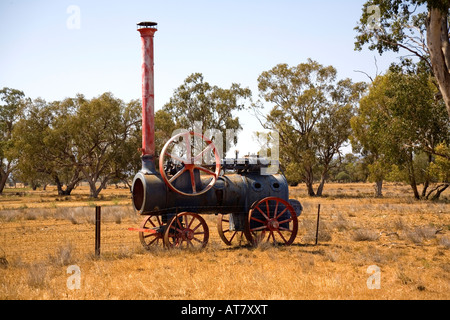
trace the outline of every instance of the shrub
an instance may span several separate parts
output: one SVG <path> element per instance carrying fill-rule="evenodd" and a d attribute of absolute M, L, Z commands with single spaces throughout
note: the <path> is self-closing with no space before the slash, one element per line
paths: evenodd
<path fill-rule="evenodd" d="M 374 241 L 378 240 L 379 236 L 380 235 L 376 232 L 372 230 L 362 229 L 357 229 L 353 234 L 352 239 L 355 241 Z"/>
<path fill-rule="evenodd" d="M 28 278 L 27 282 L 29 286 L 36 288 L 40 288 L 44 286 L 46 282 L 47 267 L 42 263 L 38 263 L 31 265 L 28 271 Z"/>

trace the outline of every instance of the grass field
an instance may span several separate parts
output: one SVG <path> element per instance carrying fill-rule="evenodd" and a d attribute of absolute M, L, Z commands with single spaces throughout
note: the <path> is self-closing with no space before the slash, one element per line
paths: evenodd
<path fill-rule="evenodd" d="M 128 190 L 111 187 L 102 192 L 100 199 L 89 199 L 87 187 L 76 188 L 72 196 L 58 197 L 53 189 L 42 190 L 8 189 L 0 197 L 0 299 L 231 299 L 241 300 L 258 299 L 450 299 L 450 194 L 446 191 L 439 202 L 415 201 L 408 186 L 389 184 L 384 187 L 384 198 L 373 198 L 373 184 L 326 184 L 324 198 L 307 198 L 305 186 L 290 188 L 290 197 L 298 199 L 305 209 L 299 219 L 299 233 L 294 244 L 288 247 L 276 247 L 264 244 L 254 247 L 243 245 L 226 246 L 220 239 L 216 230 L 216 215 L 205 215 L 210 231 L 210 242 L 204 250 L 187 250 L 155 248 L 149 251 L 144 250 L 140 244 L 138 234 L 126 229 L 139 226 L 142 217 L 134 215 Z M 102 253 L 99 258 L 94 255 L 94 206 L 102 206 Z M 69 289 L 74 264 L 79 270 L 79 289 Z M 321 204 L 319 242 L 315 245 L 317 209 Z"/>

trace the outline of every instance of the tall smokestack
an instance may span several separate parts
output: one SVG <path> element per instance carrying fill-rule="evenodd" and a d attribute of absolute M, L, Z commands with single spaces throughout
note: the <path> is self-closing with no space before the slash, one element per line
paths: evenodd
<path fill-rule="evenodd" d="M 154 134 L 155 130 L 154 125 L 154 59 L 153 42 L 154 34 L 157 30 L 157 23 L 153 22 L 142 22 L 137 24 L 137 28 L 140 33 L 142 44 L 142 170 L 147 173 L 155 173 L 156 171 L 154 160 L 155 154 L 155 141 Z"/>

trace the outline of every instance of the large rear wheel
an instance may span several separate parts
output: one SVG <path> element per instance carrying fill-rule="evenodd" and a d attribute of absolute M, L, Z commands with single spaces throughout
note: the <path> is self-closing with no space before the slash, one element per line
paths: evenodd
<path fill-rule="evenodd" d="M 278 245 L 291 245 L 295 240 L 298 230 L 298 220 L 294 209 L 288 202 L 280 198 L 274 197 L 268 197 L 255 202 L 252 206 L 249 211 L 247 223 L 245 230 L 245 235 L 250 243 L 256 245 L 265 242 L 269 242 Z"/>

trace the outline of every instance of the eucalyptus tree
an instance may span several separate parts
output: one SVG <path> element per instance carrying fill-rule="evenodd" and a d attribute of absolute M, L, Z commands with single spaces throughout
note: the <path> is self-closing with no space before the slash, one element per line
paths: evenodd
<path fill-rule="evenodd" d="M 26 101 L 24 93 L 19 90 L 5 87 L 0 90 L 0 102 L 1 100 L 0 109 L 0 194 L 1 194 L 10 175 L 14 170 L 17 164 L 18 151 L 14 147 L 14 141 L 13 130 L 18 121 L 23 113 L 23 111 Z"/>
<path fill-rule="evenodd" d="M 427 165 L 425 169 L 433 162 L 435 157 L 443 152 L 437 147 L 442 144 L 447 145 L 450 140 L 450 123 L 443 100 L 437 102 L 434 98 L 437 91 L 430 78 L 429 74 L 425 72 L 406 73 L 399 70 L 391 70 L 387 74 L 377 77 L 371 85 L 367 96 L 361 99 L 358 113 L 352 120 L 352 126 L 354 134 L 354 142 L 358 142 L 364 152 L 374 155 L 374 160 L 369 168 L 375 181 L 382 181 L 393 164 L 405 171 L 405 179 L 411 186 L 416 199 L 422 198 L 418 188 L 418 183 L 424 183 L 422 197 L 426 194 L 431 178 L 418 173 L 418 166 L 420 153 L 427 153 Z"/>
<path fill-rule="evenodd" d="M 450 32 L 449 28 L 450 4 L 448 0 L 369 0 L 363 6 L 363 11 L 360 21 L 355 29 L 358 33 L 356 39 L 355 48 L 360 51 L 364 45 L 368 44 L 370 50 L 376 50 L 381 54 L 387 51 L 399 52 L 401 48 L 408 55 L 415 56 L 427 64 L 434 74 L 436 84 L 445 103 L 448 115 L 450 118 Z"/>
<path fill-rule="evenodd" d="M 258 101 L 255 107 L 259 114 L 259 120 L 265 129 L 279 131 L 280 157 L 283 163 L 288 164 L 285 169 L 292 174 L 300 174 L 305 182 L 310 196 L 322 195 L 324 184 L 327 179 L 332 162 L 335 157 L 340 156 L 342 146 L 347 141 L 350 134 L 350 119 L 353 114 L 354 107 L 365 87 L 365 83 L 354 83 L 348 79 L 337 81 L 337 70 L 331 66 L 323 66 L 317 62 L 310 59 L 305 63 L 290 67 L 286 64 L 280 64 L 268 71 L 263 72 L 258 79 L 259 97 L 272 107 L 268 114 L 264 114 L 257 108 L 262 106 L 263 102 Z M 320 183 L 316 192 L 313 187 L 318 172 L 320 176 Z"/>
<path fill-rule="evenodd" d="M 61 101 L 46 102 L 42 99 L 36 99 L 29 104 L 25 115 L 17 125 L 14 132 L 16 138 L 14 148 L 20 152 L 18 167 L 23 178 L 30 180 L 47 175 L 56 184 L 59 195 L 70 195 L 71 191 L 83 180 L 88 182 L 90 189 L 90 196 L 96 198 L 112 179 L 129 182 L 130 176 L 138 170 L 139 158 L 140 154 L 138 150 L 140 135 L 140 103 L 137 99 L 126 103 L 109 93 L 105 93 L 97 97 L 89 99 L 80 94 L 73 98 L 67 98 Z"/>
<path fill-rule="evenodd" d="M 245 103 L 251 96 L 251 91 L 247 88 L 243 88 L 238 84 L 234 83 L 227 89 L 212 85 L 205 81 L 202 73 L 193 73 L 186 78 L 183 84 L 178 87 L 174 92 L 169 102 L 164 105 L 161 112 L 156 115 L 160 117 L 166 117 L 168 123 L 174 124 L 175 129 L 185 129 L 191 131 L 200 131 L 204 134 L 210 135 L 209 133 L 220 135 L 223 145 L 217 147 L 226 153 L 228 147 L 237 142 L 237 135 L 227 135 L 227 129 L 236 132 L 242 128 L 239 118 L 235 113 L 245 108 Z M 209 136 L 214 141 L 216 137 Z M 165 128 L 170 130 L 173 126 Z M 197 127 L 198 123 L 202 127 Z"/>
<path fill-rule="evenodd" d="M 128 163 L 137 157 L 138 150 L 134 144 L 137 130 L 136 124 L 140 121 L 139 112 L 139 103 L 134 100 L 127 104 L 120 99 L 116 98 L 110 93 L 105 93 L 97 97 L 82 101 L 76 107 L 76 111 L 66 125 L 71 137 L 71 147 L 66 149 L 64 153 L 80 171 L 83 177 L 88 183 L 90 187 L 90 196 L 96 198 L 111 179 L 118 177 L 129 169 Z M 130 151 L 135 147 L 135 152 Z"/>

